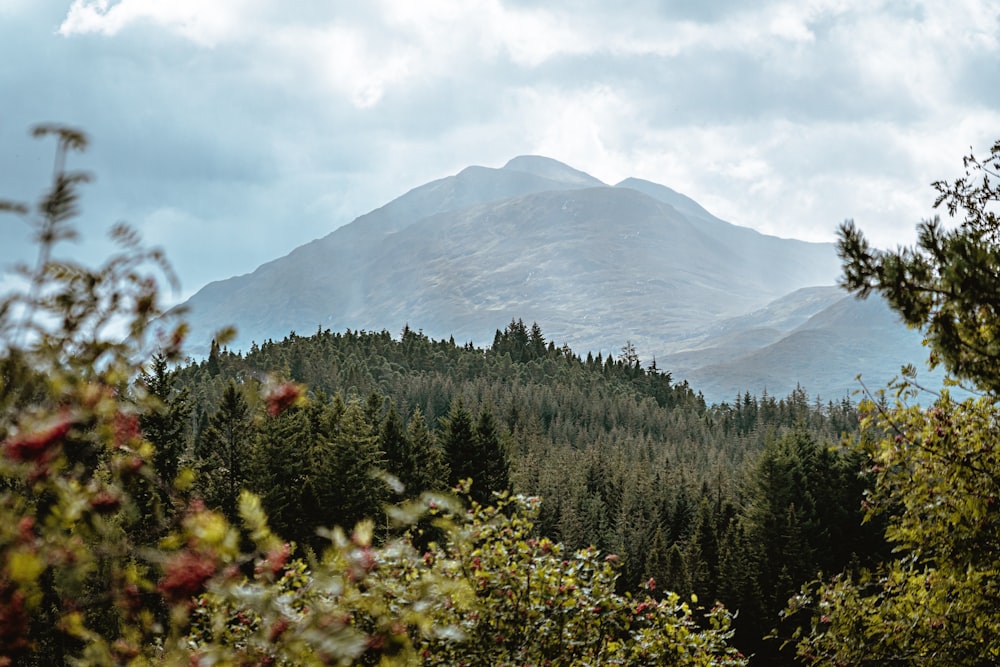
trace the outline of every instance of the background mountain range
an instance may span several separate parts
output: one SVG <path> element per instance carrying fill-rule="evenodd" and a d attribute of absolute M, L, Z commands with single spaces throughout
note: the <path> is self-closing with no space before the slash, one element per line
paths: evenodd
<path fill-rule="evenodd" d="M 834 286 L 840 269 L 833 245 L 778 238 L 720 220 L 691 199 L 667 187 L 631 177 L 613 187 L 553 159 L 521 155 L 498 169 L 475 166 L 419 187 L 341 228 L 247 274 L 207 285 L 187 302 L 193 352 L 206 353 L 213 332 L 230 323 L 240 332 L 230 347 L 248 349 L 253 341 L 284 338 L 291 330 L 305 336 L 320 328 L 401 331 L 405 324 L 430 336 L 489 346 L 495 333 L 513 319 L 538 322 L 548 339 L 582 353 L 616 354 L 630 340 L 642 359 L 687 380 L 711 402 L 728 400 L 745 391 L 783 396 L 799 385 L 825 399 L 837 399 L 859 388 L 858 373 L 872 389 L 882 386 L 906 363 L 921 364 L 926 357 L 918 333 L 906 329 L 878 298 L 860 302 Z"/>

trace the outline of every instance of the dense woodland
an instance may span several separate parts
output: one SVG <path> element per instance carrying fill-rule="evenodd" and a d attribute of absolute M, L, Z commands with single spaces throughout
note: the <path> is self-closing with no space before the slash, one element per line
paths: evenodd
<path fill-rule="evenodd" d="M 855 407 L 848 398 L 822 403 L 800 389 L 785 397 L 737 395 L 731 403 L 708 406 L 692 387 L 650 364 L 627 341 L 619 356 L 583 358 L 517 319 L 504 326 L 487 349 L 430 339 L 419 332 L 318 332 L 261 343 L 242 355 L 214 342 L 207 360 L 183 359 L 186 327 L 158 304 L 158 280 L 170 267 L 125 225 L 111 231 L 121 250 L 93 269 L 52 255 L 57 243 L 74 236 L 78 186 L 87 175 L 65 170 L 67 154 L 86 147 L 86 136 L 70 127 L 40 126 L 34 134 L 58 140 L 54 183 L 36 208 L 0 200 L 0 210 L 20 215 L 34 228 L 40 251 L 36 266 L 20 268 L 25 286 L 0 302 L 0 665 L 740 665 L 752 664 L 980 666 L 1000 663 L 1000 524 L 996 510 L 1000 492 L 1000 354 L 999 265 L 1000 141 L 985 164 L 967 156 L 965 177 L 934 184 L 949 215 L 965 217 L 949 231 L 936 219 L 921 224 L 917 247 L 878 252 L 850 222 L 840 228 L 845 287 L 864 295 L 877 290 L 910 325 L 923 329 L 935 362 L 973 395 L 963 400 L 918 391 L 911 374 Z"/>
<path fill-rule="evenodd" d="M 475 499 L 487 504 L 496 490 L 540 496 L 539 533 L 573 550 L 590 546 L 621 557 L 620 590 L 636 590 L 652 577 L 658 589 L 720 602 L 738 611 L 736 645 L 745 652 L 772 657 L 782 642 L 761 640 L 779 625 L 779 612 L 801 585 L 817 575 L 875 561 L 885 550 L 877 524 L 862 525 L 862 496 L 865 486 L 860 458 L 841 446 L 842 439 L 857 431 L 858 413 L 848 398 L 825 404 L 810 400 L 803 389 L 783 398 L 744 395 L 722 405 L 708 406 L 693 389 L 661 369 L 642 367 L 637 351 L 627 343 L 619 356 L 582 358 L 544 338 L 541 328 L 518 320 L 497 331 L 493 345 L 486 349 L 431 339 L 408 328 L 395 338 L 387 332 L 319 332 L 256 345 L 245 355 L 214 347 L 210 358 L 169 371 L 163 358 L 157 356 L 144 383 L 169 406 L 169 421 L 144 430 L 164 455 L 163 475 L 172 475 L 178 463 L 199 469 L 198 488 L 207 501 L 233 517 L 240 489 L 259 493 L 275 532 L 304 546 L 320 548 L 316 529 L 333 523 L 348 526 L 365 517 L 378 517 L 394 493 L 372 470 L 383 470 L 399 478 L 408 494 L 447 489 L 471 477 Z M 308 400 L 272 419 L 250 398 L 276 376 L 309 386 Z"/>

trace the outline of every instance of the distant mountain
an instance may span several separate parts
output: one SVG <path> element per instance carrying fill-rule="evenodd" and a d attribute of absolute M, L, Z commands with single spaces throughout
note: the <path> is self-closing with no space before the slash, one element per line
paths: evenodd
<path fill-rule="evenodd" d="M 792 336 L 843 335 L 848 350 L 852 332 L 833 324 L 802 328 L 844 296 L 834 288 L 797 290 L 834 284 L 840 268 L 832 245 L 772 237 L 720 220 L 691 199 L 667 187 L 638 179 L 628 179 L 613 187 L 557 161 L 537 156 L 520 156 L 498 169 L 474 166 L 419 187 L 343 227 L 247 274 L 207 285 L 188 301 L 193 352 L 206 353 L 213 330 L 233 323 L 240 333 L 233 347 L 247 349 L 252 341 L 283 338 L 291 331 L 309 335 L 319 328 L 401 331 L 405 324 L 430 336 L 489 345 L 496 330 L 515 318 L 538 322 L 549 339 L 585 355 L 589 351 L 615 354 L 630 340 L 645 360 L 656 357 L 661 368 L 674 368 L 674 377 L 690 377 L 696 389 L 704 382 L 708 399 L 730 398 L 724 375 L 750 391 L 795 384 L 799 372 L 812 367 L 797 358 L 811 353 L 820 367 L 826 350 L 793 344 Z M 870 328 L 863 324 L 852 331 L 863 342 Z M 802 377 L 807 390 L 827 392 L 828 384 L 812 386 Z M 840 357 L 854 376 L 861 368 Z"/>
<path fill-rule="evenodd" d="M 723 321 L 689 340 L 695 347 L 665 357 L 657 363 L 685 378 L 714 402 L 729 400 L 745 391 L 758 394 L 765 390 L 773 396 L 785 396 L 799 385 L 826 400 L 835 400 L 859 391 L 865 386 L 872 391 L 882 388 L 893 378 L 899 376 L 902 365 L 913 364 L 918 370 L 918 380 L 930 388 L 940 387 L 944 373 L 926 370 L 927 352 L 919 332 L 908 329 L 880 297 L 859 300 L 834 287 L 799 290 L 753 313 Z"/>

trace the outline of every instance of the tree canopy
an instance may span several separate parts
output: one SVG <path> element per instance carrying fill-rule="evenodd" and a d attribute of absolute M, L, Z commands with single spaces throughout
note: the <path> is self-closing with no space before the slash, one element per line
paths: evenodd
<path fill-rule="evenodd" d="M 963 217 L 957 227 L 948 230 L 938 218 L 920 224 L 917 247 L 874 252 L 852 224 L 842 226 L 840 248 L 845 264 L 845 285 L 863 295 L 879 291 L 906 321 L 924 331 L 932 360 L 981 394 L 957 401 L 946 387 L 929 406 L 907 404 L 918 394 L 906 380 L 896 385 L 894 402 L 883 399 L 866 403 L 858 446 L 874 483 L 865 500 L 868 519 L 885 521 L 885 536 L 893 547 L 893 557 L 876 568 L 839 575 L 804 588 L 791 604 L 790 612 L 811 612 L 811 627 L 797 642 L 798 656 L 813 665 L 995 665 L 1000 659 L 1000 512 L 1000 451 L 997 446 L 1000 417 L 1000 340 L 996 337 L 1000 323 L 1000 220 L 997 216 L 1000 141 L 985 162 L 965 157 L 966 174 L 951 182 L 936 182 L 937 206 L 944 205 L 950 215 Z"/>
<path fill-rule="evenodd" d="M 938 194 L 933 206 L 944 207 L 951 218 L 961 218 L 957 226 L 949 228 L 936 216 L 919 224 L 917 245 L 893 250 L 874 250 L 858 228 L 850 220 L 840 227 L 839 251 L 844 263 L 843 286 L 864 298 L 874 291 L 882 295 L 907 324 L 921 329 L 931 350 L 931 364 L 941 364 L 955 379 L 969 381 L 979 389 L 996 394 L 1000 393 L 1000 223 L 1000 144 L 1000 140 L 992 146 L 989 158 L 981 162 L 972 154 L 964 158 L 965 174 L 953 181 L 937 181 L 933 185 Z"/>

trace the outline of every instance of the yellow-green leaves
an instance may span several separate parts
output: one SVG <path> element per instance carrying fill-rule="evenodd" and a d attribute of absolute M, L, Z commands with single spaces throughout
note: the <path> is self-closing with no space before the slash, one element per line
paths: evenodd
<path fill-rule="evenodd" d="M 5 570 L 7 577 L 15 583 L 22 586 L 33 586 L 46 567 L 44 560 L 35 552 L 24 549 L 18 549 L 9 554 Z"/>
<path fill-rule="evenodd" d="M 799 640 L 798 653 L 810 665 L 878 665 L 893 661 L 932 666 L 992 664 L 1000 621 L 1000 514 L 997 510 L 1000 489 L 1000 415 L 996 404 L 984 398 L 955 402 L 946 391 L 938 401 L 926 408 L 899 404 L 872 417 L 869 433 L 883 436 L 867 448 L 874 487 L 868 497 L 869 514 L 887 519 L 886 537 L 894 545 L 894 559 L 873 572 L 856 577 L 840 577 L 808 587 L 794 602 L 793 610 L 811 609 L 814 615 L 811 632 Z"/>

